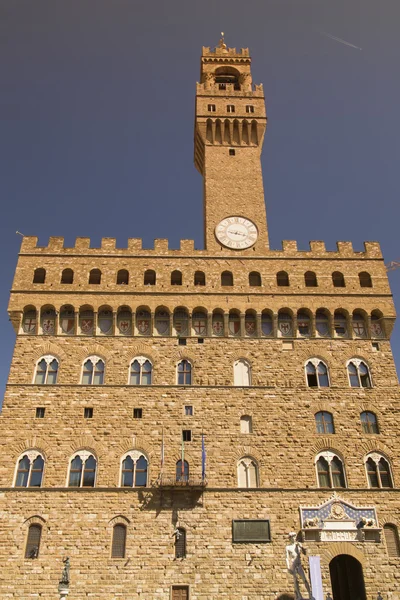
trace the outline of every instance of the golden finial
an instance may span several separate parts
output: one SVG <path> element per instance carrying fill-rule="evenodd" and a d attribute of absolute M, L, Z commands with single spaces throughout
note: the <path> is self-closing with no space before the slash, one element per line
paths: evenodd
<path fill-rule="evenodd" d="M 219 42 L 219 47 L 223 49 L 227 49 L 225 48 L 227 47 L 224 40 L 224 32 L 221 32 L 221 35 L 222 37 Z"/>

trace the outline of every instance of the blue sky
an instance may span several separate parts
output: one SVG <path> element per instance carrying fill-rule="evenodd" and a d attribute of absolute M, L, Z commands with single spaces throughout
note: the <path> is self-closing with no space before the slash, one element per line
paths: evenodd
<path fill-rule="evenodd" d="M 46 244 L 49 236 L 64 236 L 70 246 L 76 236 L 88 236 L 96 246 L 102 237 L 116 237 L 120 246 L 125 246 L 128 237 L 141 237 L 150 248 L 155 237 L 169 238 L 171 247 L 178 247 L 180 239 L 195 239 L 196 247 L 202 247 L 202 181 L 193 164 L 193 127 L 195 84 L 199 77 L 201 46 L 215 46 L 223 29 L 229 47 L 249 47 L 253 58 L 253 81 L 264 84 L 269 120 L 263 155 L 264 178 L 271 248 L 280 248 L 282 238 L 297 240 L 300 248 L 308 248 L 308 240 L 324 240 L 330 250 L 338 240 L 352 240 L 356 250 L 362 250 L 364 240 L 379 240 L 387 262 L 400 257 L 399 134 L 400 78 L 398 74 L 400 5 L 398 0 L 204 0 L 200 4 L 181 0 L 67 0 L 3 0 L 0 6 L 0 68 L 2 84 L 0 103 L 0 189 L 2 208 L 0 227 L 1 260 L 0 287 L 0 389 L 4 389 L 15 336 L 5 311 L 20 243 L 15 231 L 38 236 L 41 244 Z M 397 305 L 400 300 L 400 269 L 389 276 Z M 397 325 L 392 340 L 396 361 L 400 362 L 400 337 Z M 327 33 L 362 49 L 354 48 L 328 37 Z"/>

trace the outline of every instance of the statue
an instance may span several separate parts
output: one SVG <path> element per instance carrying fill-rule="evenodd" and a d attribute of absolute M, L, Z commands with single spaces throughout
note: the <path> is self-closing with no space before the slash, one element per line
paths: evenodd
<path fill-rule="evenodd" d="M 309 596 L 309 600 L 314 600 L 311 592 L 311 588 L 303 568 L 301 561 L 301 554 L 306 554 L 306 550 L 301 543 L 296 541 L 296 532 L 292 532 L 288 535 L 290 543 L 286 547 L 286 560 L 288 571 L 293 577 L 295 600 L 303 600 L 299 587 L 298 576 L 301 578 L 307 590 Z"/>
<path fill-rule="evenodd" d="M 61 577 L 60 584 L 63 584 L 68 585 L 69 583 L 70 563 L 69 557 L 65 557 L 67 558 L 63 559 L 64 566 Z"/>

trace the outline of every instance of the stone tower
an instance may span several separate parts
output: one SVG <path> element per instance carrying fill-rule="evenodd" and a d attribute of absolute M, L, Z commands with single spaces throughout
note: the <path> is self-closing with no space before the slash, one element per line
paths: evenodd
<path fill-rule="evenodd" d="M 0 597 L 24 599 L 115 600 L 293 600 L 294 579 L 287 571 L 286 550 L 290 530 L 307 546 L 314 597 L 321 600 L 331 594 L 335 600 L 375 600 L 381 591 L 384 600 L 399 599 L 400 464 L 399 388 L 390 342 L 396 314 L 379 244 L 366 241 L 363 251 L 355 251 L 350 242 L 338 242 L 336 251 L 327 251 L 323 242 L 311 241 L 309 250 L 299 251 L 295 241 L 284 241 L 280 250 L 269 250 L 263 196 L 260 157 L 266 122 L 262 86 L 252 87 L 249 51 L 229 49 L 222 40 L 216 50 L 203 49 L 201 78 L 196 97 L 195 162 L 204 179 L 206 249 L 195 250 L 193 240 L 182 240 L 179 250 L 169 249 L 168 240 L 158 238 L 150 250 L 142 247 L 141 239 L 129 239 L 127 248 L 117 248 L 115 239 L 103 238 L 100 247 L 91 247 L 89 238 L 77 238 L 74 247 L 65 247 L 63 238 L 51 237 L 46 247 L 38 246 L 36 237 L 23 238 L 10 297 L 9 315 L 17 336 L 0 421 Z"/>
<path fill-rule="evenodd" d="M 268 239 L 261 165 L 260 159 L 267 122 L 263 85 L 252 86 L 251 61 L 248 48 L 238 52 L 233 48 L 228 48 L 222 38 L 219 45 L 214 51 L 203 47 L 201 62 L 201 82 L 197 84 L 195 136 L 195 165 L 204 178 L 204 219 L 205 247 L 210 251 L 222 250 L 221 245 L 215 235 L 217 229 L 226 248 L 245 249 L 248 243 L 257 243 L 252 249 L 261 253 L 268 248 Z M 250 239 L 245 238 L 249 218 L 255 226 L 250 232 Z M 224 222 L 227 215 L 232 216 L 232 221 Z M 245 223 L 239 218 L 247 218 Z"/>

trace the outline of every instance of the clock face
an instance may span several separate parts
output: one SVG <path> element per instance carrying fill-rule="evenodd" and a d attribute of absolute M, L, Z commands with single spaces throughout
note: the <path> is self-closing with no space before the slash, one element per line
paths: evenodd
<path fill-rule="evenodd" d="M 215 234 L 218 241 L 226 247 L 234 249 L 243 249 L 251 247 L 257 241 L 258 235 L 258 231 L 256 225 L 250 220 L 243 217 L 231 216 L 222 220 L 215 228 Z"/>

